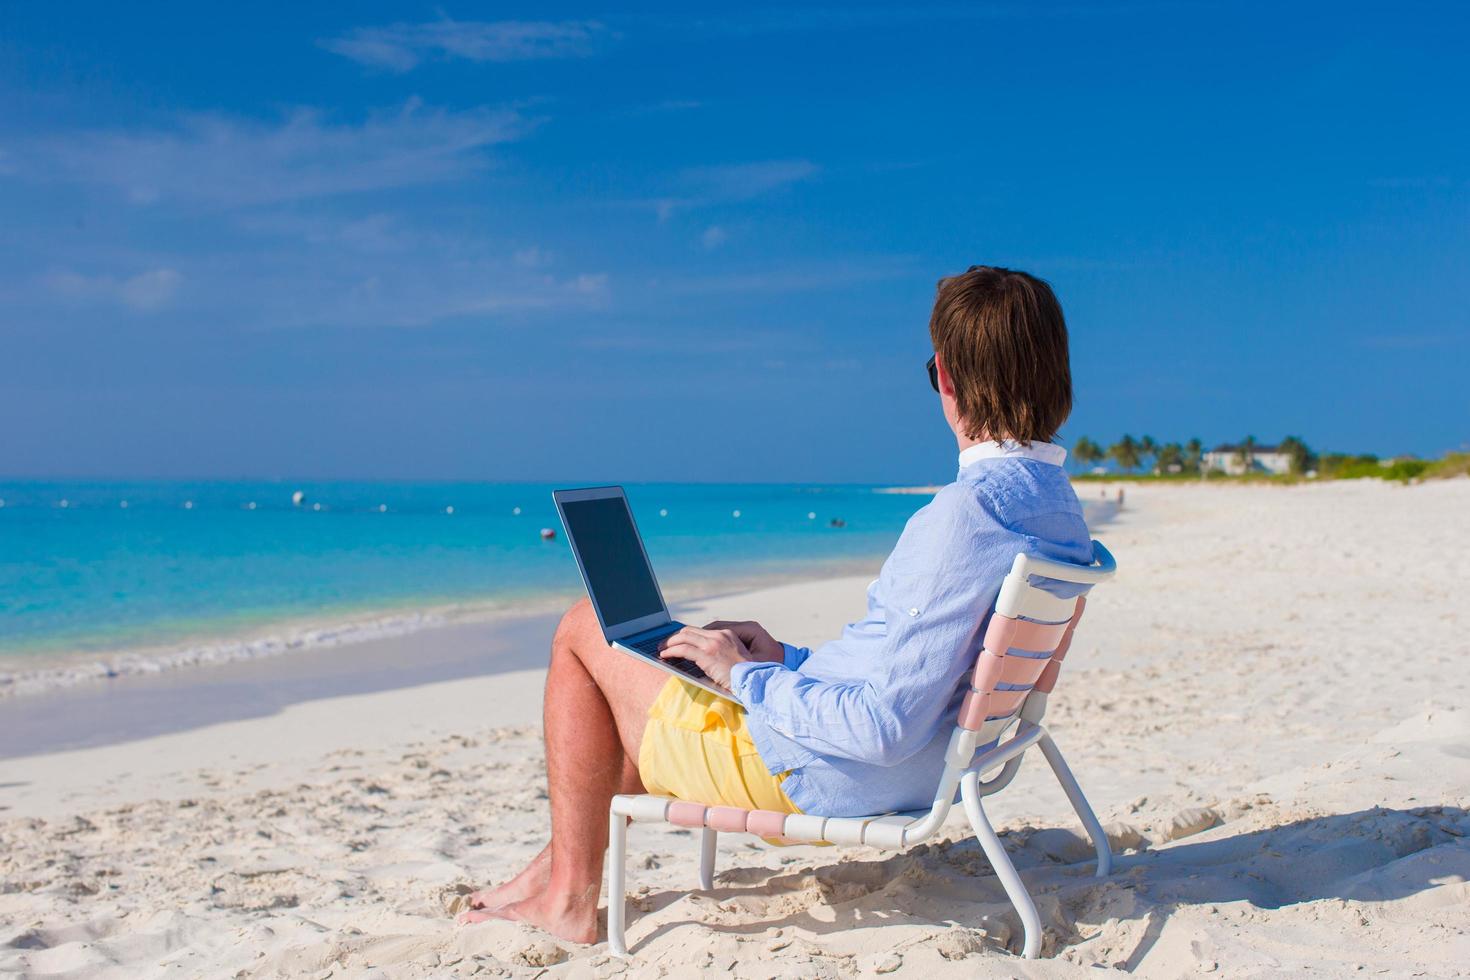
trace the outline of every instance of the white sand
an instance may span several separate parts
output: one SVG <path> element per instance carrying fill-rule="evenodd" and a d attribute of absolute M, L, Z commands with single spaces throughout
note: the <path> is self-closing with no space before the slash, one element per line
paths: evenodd
<path fill-rule="evenodd" d="M 1047 959 L 1029 964 L 1012 955 L 1020 930 L 993 874 L 958 820 L 938 842 L 898 855 L 856 849 L 772 848 L 726 834 L 714 893 L 694 893 L 697 844 L 688 833 L 634 826 L 632 961 L 609 960 L 603 947 L 571 947 L 507 924 L 457 928 L 446 911 L 466 888 L 504 878 L 541 845 L 547 816 L 537 739 L 540 673 L 527 671 L 296 705 L 276 715 L 115 746 L 0 762 L 0 972 L 45 976 L 759 976 L 1070 976 L 1114 966 L 1150 976 L 1470 975 L 1470 645 L 1463 585 L 1470 575 L 1470 480 L 1406 488 L 1363 482 L 1296 487 L 1129 487 L 1129 509 L 1103 533 L 1124 571 L 1090 606 L 1047 719 L 1105 823 L 1134 844 L 1109 880 L 1096 880 L 1069 808 L 1038 756 L 990 807 L 1048 922 Z M 703 615 L 753 615 L 793 641 L 820 641 L 861 610 L 863 580 L 848 578 L 723 598 Z"/>

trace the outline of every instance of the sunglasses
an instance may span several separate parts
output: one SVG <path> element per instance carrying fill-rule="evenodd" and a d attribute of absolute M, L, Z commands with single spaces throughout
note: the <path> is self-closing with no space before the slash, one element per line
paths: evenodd
<path fill-rule="evenodd" d="M 929 358 L 926 364 L 926 368 L 931 385 L 936 393 L 940 393 L 937 365 L 937 354 Z"/>

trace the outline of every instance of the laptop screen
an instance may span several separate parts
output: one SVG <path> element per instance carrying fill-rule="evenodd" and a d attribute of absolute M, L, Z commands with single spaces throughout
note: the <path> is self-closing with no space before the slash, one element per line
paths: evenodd
<path fill-rule="evenodd" d="M 650 568 L 646 560 L 625 501 L 621 496 L 562 502 L 562 509 L 568 532 L 575 544 L 591 592 L 607 627 L 661 612 L 664 607 Z"/>

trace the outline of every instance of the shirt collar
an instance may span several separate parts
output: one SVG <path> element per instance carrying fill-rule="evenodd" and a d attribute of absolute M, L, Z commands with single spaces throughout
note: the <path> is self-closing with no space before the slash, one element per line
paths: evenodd
<path fill-rule="evenodd" d="M 959 455 L 959 468 L 963 469 L 983 459 L 1004 458 L 1027 458 L 1051 465 L 1062 466 L 1068 453 L 1063 447 L 1050 442 L 1034 441 L 1027 445 L 1014 440 L 1003 440 L 978 443 L 963 450 Z"/>

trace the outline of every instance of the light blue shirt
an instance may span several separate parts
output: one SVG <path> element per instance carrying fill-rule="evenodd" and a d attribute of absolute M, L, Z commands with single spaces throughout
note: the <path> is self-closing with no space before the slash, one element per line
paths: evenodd
<path fill-rule="evenodd" d="M 844 817 L 922 808 L 932 803 L 945 752 L 999 587 L 1018 551 L 1085 565 L 1091 561 L 1090 539 L 1081 506 L 1062 467 L 1066 451 L 1054 444 L 980 443 L 961 452 L 959 476 L 912 517 L 868 592 L 866 618 L 845 627 L 840 637 L 813 650 L 785 645 L 784 663 L 741 663 L 731 671 L 732 691 L 747 710 L 747 724 L 764 764 L 774 774 L 790 771 L 781 788 L 802 812 Z"/>

